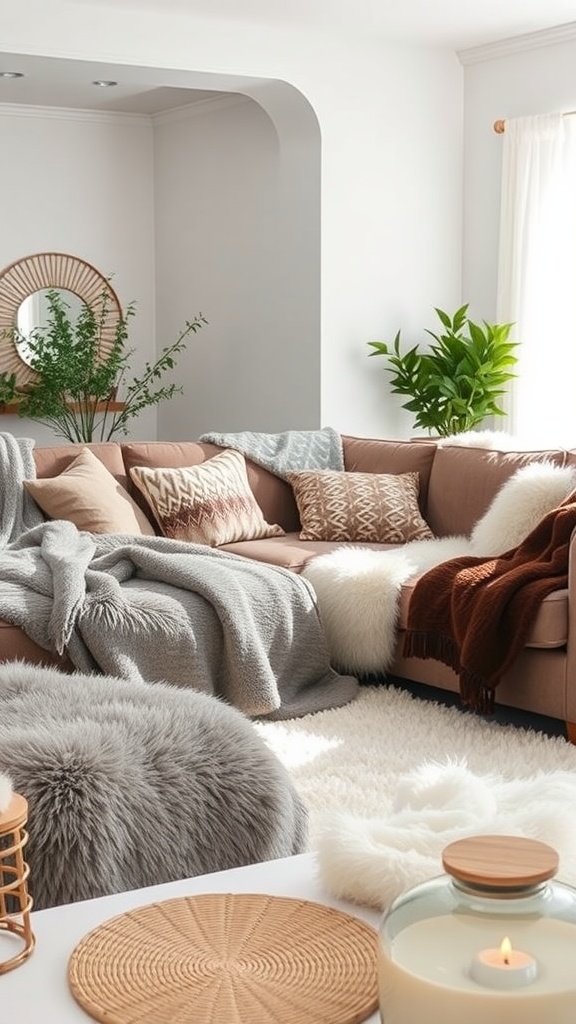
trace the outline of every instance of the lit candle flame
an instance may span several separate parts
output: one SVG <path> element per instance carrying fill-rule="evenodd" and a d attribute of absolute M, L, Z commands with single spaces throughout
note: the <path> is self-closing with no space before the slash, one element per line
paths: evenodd
<path fill-rule="evenodd" d="M 506 936 L 503 940 L 500 947 L 500 951 L 504 964 L 508 965 L 510 962 L 510 956 L 512 949 L 510 939 Z"/>

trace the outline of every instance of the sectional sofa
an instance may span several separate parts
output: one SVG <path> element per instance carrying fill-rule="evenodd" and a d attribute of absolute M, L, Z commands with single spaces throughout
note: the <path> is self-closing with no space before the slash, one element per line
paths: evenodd
<path fill-rule="evenodd" d="M 416 523 L 410 537 L 468 535 L 503 485 L 521 467 L 535 462 L 576 467 L 576 450 L 509 451 L 424 440 L 404 441 L 343 436 L 344 473 L 397 475 L 417 483 Z M 568 587 L 555 592 L 544 600 L 525 647 L 497 688 L 497 702 L 566 721 L 570 738 L 576 739 L 576 547 L 572 545 Z M 391 542 L 366 539 L 371 534 L 344 535 L 345 539 L 301 539 L 302 522 L 293 484 L 246 459 L 249 486 L 265 522 L 280 528 L 268 536 L 222 544 L 222 550 L 301 572 L 308 561 L 344 545 L 381 550 L 403 539 L 393 537 Z M 158 521 L 135 478 L 134 469 L 198 467 L 223 451 L 215 445 L 191 441 L 127 442 L 87 445 L 144 513 L 150 532 L 158 531 Z M 404 656 L 402 636 L 412 584 L 409 580 L 402 589 L 397 650 L 388 674 L 457 692 L 457 674 L 440 662 Z M 65 658 L 59 658 L 35 645 L 20 629 L 0 621 L 0 660 L 23 658 L 32 662 L 71 667 Z M 68 469 L 79 453 L 80 446 L 37 447 L 34 452 L 38 480 L 57 477 Z"/>

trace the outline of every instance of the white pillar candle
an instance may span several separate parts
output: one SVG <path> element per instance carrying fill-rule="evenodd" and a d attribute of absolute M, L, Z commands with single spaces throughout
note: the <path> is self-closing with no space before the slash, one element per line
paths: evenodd
<path fill-rule="evenodd" d="M 453 914 L 416 921 L 394 936 L 389 950 L 379 941 L 379 989 L 382 1018 L 385 1024 L 464 1024 L 540 1024 L 547 1020 L 560 1024 L 575 1024 L 576 1013 L 576 925 L 564 921 L 536 917 L 516 919 L 505 923 L 514 947 L 530 955 L 538 965 L 537 975 L 529 985 L 504 990 L 478 983 L 472 975 L 471 966 L 478 954 L 496 946 L 502 935 L 502 919 L 495 916 L 478 916 Z"/>

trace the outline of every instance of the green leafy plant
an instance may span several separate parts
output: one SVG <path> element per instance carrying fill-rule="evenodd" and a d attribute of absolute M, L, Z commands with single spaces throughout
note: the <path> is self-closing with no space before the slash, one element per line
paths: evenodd
<path fill-rule="evenodd" d="M 45 327 L 34 329 L 24 340 L 15 329 L 13 340 L 16 345 L 25 347 L 27 359 L 37 377 L 21 389 L 14 374 L 0 374 L 0 404 L 18 403 L 18 414 L 49 426 L 56 434 L 72 442 L 110 441 L 117 433 L 127 434 L 129 421 L 144 410 L 183 392 L 182 387 L 174 383 L 160 384 L 161 377 L 175 366 L 177 356 L 185 349 L 188 337 L 208 322 L 201 313 L 185 323 L 175 342 L 164 348 L 155 363 L 146 363 L 140 376 L 127 379 L 133 349 L 127 348 L 129 320 L 135 315 L 135 304 L 130 302 L 125 313 L 115 319 L 111 340 L 103 341 L 110 338 L 110 314 L 108 293 L 104 291 L 100 301 L 92 305 L 85 303 L 74 323 L 70 317 L 68 304 L 57 289 L 47 291 L 47 315 Z"/>
<path fill-rule="evenodd" d="M 434 309 L 444 329 L 437 333 L 431 330 L 425 330 L 435 341 L 423 352 L 417 345 L 402 353 L 400 330 L 396 335 L 392 347 L 381 341 L 367 342 L 373 350 L 369 355 L 382 355 L 388 360 L 387 371 L 391 374 L 392 392 L 410 398 L 402 406 L 415 415 L 414 426 L 445 437 L 472 429 L 490 416 L 502 416 L 506 413 L 496 402 L 506 392 L 505 384 L 516 376 L 512 369 L 517 360 L 514 350 L 518 344 L 509 340 L 512 324 L 475 323 L 467 317 L 468 303 L 451 315 L 440 309 Z"/>

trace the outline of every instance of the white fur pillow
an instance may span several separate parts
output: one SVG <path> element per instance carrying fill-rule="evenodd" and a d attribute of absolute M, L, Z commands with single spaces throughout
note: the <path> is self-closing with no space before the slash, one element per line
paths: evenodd
<path fill-rule="evenodd" d="M 13 792 L 13 788 L 11 780 L 7 775 L 0 773 L 0 813 L 2 813 L 8 806 L 12 797 Z"/>
<path fill-rule="evenodd" d="M 475 447 L 505 451 L 516 451 L 521 450 L 519 439 L 503 431 L 493 430 L 471 430 L 437 439 L 436 443 L 438 447 L 456 446 Z"/>
<path fill-rule="evenodd" d="M 493 557 L 517 547 L 532 531 L 547 513 L 558 506 L 576 486 L 576 467 L 560 467 L 546 461 L 538 463 L 531 463 L 518 469 L 501 488 L 484 514 L 477 522 L 470 536 L 471 555 Z"/>

